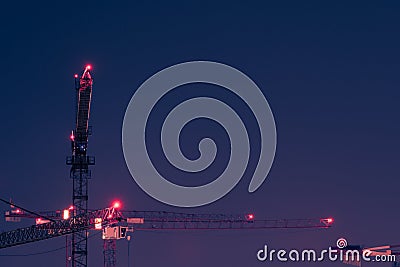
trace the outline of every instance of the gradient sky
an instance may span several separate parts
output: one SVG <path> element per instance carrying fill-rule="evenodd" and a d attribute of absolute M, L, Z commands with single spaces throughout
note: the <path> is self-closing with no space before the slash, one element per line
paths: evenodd
<path fill-rule="evenodd" d="M 400 3 L 395 1 L 323 2 L 304 3 L 284 1 L 276 4 L 233 2 L 145 2 L 75 1 L 45 3 L 18 1 L 3 3 L 0 9 L 0 69 L 2 93 L 0 108 L 2 150 L 0 195 L 32 210 L 55 210 L 70 206 L 72 185 L 64 157 L 70 154 L 68 136 L 74 125 L 74 76 L 89 62 L 93 65 L 94 86 L 91 122 L 93 130 L 89 145 L 89 154 L 97 156 L 90 188 L 90 208 L 106 207 L 114 198 L 120 198 L 127 210 L 163 210 L 187 212 L 216 212 L 239 213 L 254 212 L 258 218 L 308 218 L 334 216 L 336 222 L 334 228 L 326 230 L 227 232 L 136 232 L 131 243 L 132 266 L 282 266 L 277 263 L 258 263 L 255 254 L 265 243 L 274 248 L 324 248 L 334 244 L 338 237 L 346 237 L 350 243 L 370 246 L 400 243 L 398 202 L 400 185 L 399 176 L 400 127 L 399 123 L 400 75 Z M 156 201 L 144 193 L 133 181 L 124 161 L 121 144 L 121 129 L 124 112 L 130 99 L 140 84 L 160 69 L 190 60 L 209 60 L 228 64 L 244 72 L 256 82 L 268 100 L 276 119 L 278 138 L 276 158 L 268 178 L 257 192 L 250 194 L 246 191 L 252 175 L 246 175 L 235 189 L 222 199 L 204 207 L 190 209 L 174 208 Z M 0 251 L 0 266 L 64 266 L 64 250 L 33 256 L 7 257 L 2 255 L 35 253 L 62 247 L 66 240 L 60 238 Z M 182 147 L 187 155 L 196 156 L 196 145 L 188 138 L 193 134 L 215 136 L 222 148 L 227 145 L 223 132 L 219 127 L 200 120 L 183 136 Z M 89 266 L 102 266 L 102 241 L 98 235 L 90 239 Z M 127 266 L 127 241 L 118 242 L 117 266 Z M 195 184 L 205 183 L 223 167 L 225 163 L 223 153 L 210 175 L 197 176 Z M 9 224 L 1 220 L 0 230 L 5 231 L 32 223 Z M 321 266 L 309 263 L 287 263 L 286 266 Z M 178 175 L 174 179 L 183 183 L 188 181 Z M 329 266 L 345 266 L 338 263 L 323 263 Z M 0 205 L 2 213 L 10 207 Z M 391 266 L 373 263 L 367 266 Z"/>

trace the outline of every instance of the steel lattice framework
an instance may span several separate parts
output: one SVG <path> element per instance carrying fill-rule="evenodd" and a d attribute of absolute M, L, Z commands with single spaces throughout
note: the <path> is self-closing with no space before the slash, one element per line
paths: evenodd
<path fill-rule="evenodd" d="M 89 120 L 93 80 L 90 73 L 91 66 L 88 64 L 79 80 L 77 75 L 75 75 L 76 80 L 75 83 L 77 100 L 76 113 L 76 126 L 70 137 L 72 146 L 72 156 L 67 158 L 67 165 L 71 165 L 70 177 L 72 178 L 73 184 L 73 195 L 72 197 L 74 209 L 74 216 L 79 216 L 87 214 L 88 210 L 88 182 L 91 177 L 90 165 L 95 165 L 94 157 L 87 156 L 88 140 L 90 133 L 88 124 Z M 72 250 L 71 254 L 73 267 L 87 267 L 87 254 L 88 250 L 87 245 L 87 238 L 88 234 L 87 230 L 72 232 Z"/>
<path fill-rule="evenodd" d="M 116 240 L 110 239 L 112 240 L 104 240 L 103 245 L 103 251 L 104 263 L 104 267 L 115 267 L 116 265 Z"/>
<path fill-rule="evenodd" d="M 50 222 L 39 224 L 2 233 L 0 233 L 0 249 L 24 244 L 37 241 L 48 239 L 71 234 L 81 233 L 94 228 L 96 221 L 96 219 L 101 218 L 102 227 L 122 221 L 122 216 L 120 212 L 113 208 L 107 208 L 100 210 L 94 211 L 64 220 L 65 219 L 56 219 Z M 31 217 L 22 213 L 9 215 L 7 217 Z"/>
<path fill-rule="evenodd" d="M 331 219 L 295 219 L 255 220 L 251 215 L 232 216 L 220 214 L 191 214 L 168 212 L 140 211 L 126 211 L 120 212 L 114 208 L 108 208 L 102 210 L 90 211 L 85 215 L 75 217 L 67 220 L 57 219 L 53 222 L 46 223 L 18 229 L 6 232 L 0 234 L 0 249 L 42 240 L 80 232 L 84 232 L 94 228 L 96 218 L 101 218 L 102 228 L 112 225 L 123 225 L 127 226 L 129 231 L 144 230 L 192 230 L 255 229 L 282 229 L 299 228 L 303 229 L 310 228 L 327 228 L 331 227 L 332 223 Z M 5 215 L 8 217 L 26 217 L 31 218 L 31 216 L 21 213 Z M 109 250 L 115 248 L 109 241 Z M 52 213 L 42 213 L 40 214 L 47 215 Z"/>
<path fill-rule="evenodd" d="M 304 229 L 309 228 L 327 228 L 331 226 L 332 222 L 330 218 L 322 219 L 274 219 L 266 220 L 255 219 L 253 214 L 241 215 L 211 214 L 195 214 L 183 213 L 156 211 L 122 211 L 124 221 L 128 223 L 133 222 L 135 230 L 188 230 L 239 229 L 279 229 L 300 228 Z M 143 221 L 139 221 L 142 217 Z"/>

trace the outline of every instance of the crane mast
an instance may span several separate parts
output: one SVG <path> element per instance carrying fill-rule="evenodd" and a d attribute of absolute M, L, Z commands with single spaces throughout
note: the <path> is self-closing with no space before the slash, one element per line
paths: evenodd
<path fill-rule="evenodd" d="M 67 157 L 67 165 L 71 165 L 70 175 L 73 185 L 73 193 L 72 198 L 73 208 L 73 217 L 85 215 L 88 213 L 88 181 L 91 177 L 90 165 L 95 165 L 94 157 L 87 156 L 88 140 L 88 136 L 91 135 L 89 126 L 90 108 L 92 92 L 93 79 L 90 73 L 91 66 L 87 65 L 81 76 L 75 75 L 76 103 L 76 125 L 70 136 L 71 144 L 72 156 Z M 87 267 L 87 243 L 88 229 L 83 229 L 85 230 L 73 232 L 71 240 L 71 259 L 72 267 Z"/>

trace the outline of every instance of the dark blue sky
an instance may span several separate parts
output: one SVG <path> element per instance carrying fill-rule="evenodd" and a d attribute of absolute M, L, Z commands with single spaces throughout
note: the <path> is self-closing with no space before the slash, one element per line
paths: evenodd
<path fill-rule="evenodd" d="M 72 187 L 64 157 L 70 154 L 68 136 L 74 125 L 74 103 L 73 74 L 79 72 L 87 62 L 93 65 L 94 85 L 91 123 L 94 133 L 89 142 L 89 154 L 97 156 L 90 188 L 90 208 L 106 207 L 116 197 L 123 199 L 125 209 L 239 213 L 251 211 L 262 218 L 308 218 L 334 216 L 337 221 L 333 229 L 321 231 L 265 231 L 249 232 L 135 233 L 131 248 L 133 266 L 262 266 L 268 263 L 258 263 L 254 254 L 265 244 L 278 248 L 323 248 L 333 244 L 340 237 L 345 237 L 352 243 L 369 245 L 400 244 L 398 228 L 399 172 L 400 128 L 399 124 L 400 4 L 394 1 L 376 2 L 369 1 L 318 3 L 280 2 L 280 4 L 225 2 L 180 2 L 166 1 L 162 3 L 93 1 L 37 3 L 38 1 L 3 3 L 0 12 L 0 69 L 2 93 L 0 109 L 2 150 L 0 197 L 13 199 L 22 206 L 36 210 L 50 210 L 61 209 L 70 205 Z M 121 129 L 124 112 L 131 97 L 140 84 L 156 72 L 168 66 L 191 60 L 208 60 L 221 62 L 239 69 L 251 77 L 263 91 L 273 111 L 277 126 L 278 139 L 276 159 L 268 178 L 261 188 L 253 194 L 246 193 L 251 176 L 246 176 L 234 190 L 220 201 L 204 207 L 185 210 L 164 205 L 147 196 L 133 181 L 125 165 L 121 145 Z M 50 254 L 27 257 L 0 257 L 0 266 L 64 266 L 64 249 Z M 34 253 L 64 246 L 64 238 L 0 251 L 0 255 Z M 97 236 L 90 239 L 89 266 L 102 266 L 101 239 Z M 127 245 L 124 240 L 118 243 L 118 265 L 127 265 Z M 218 127 L 206 127 L 199 123 L 196 128 L 220 136 Z M 12 229 L 25 224 L 9 224 L 1 221 L 0 230 Z M 195 145 L 183 146 L 189 155 Z M 286 266 L 305 266 L 317 264 L 297 263 Z M 9 209 L 3 205 L 0 212 Z M 370 266 L 390 266 L 376 264 Z"/>

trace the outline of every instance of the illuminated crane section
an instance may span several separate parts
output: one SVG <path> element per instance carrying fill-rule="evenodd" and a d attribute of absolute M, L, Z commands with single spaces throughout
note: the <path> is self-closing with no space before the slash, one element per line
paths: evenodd
<path fill-rule="evenodd" d="M 116 209 L 112 207 L 93 211 L 75 217 L 63 216 L 58 212 L 40 212 L 43 216 L 38 218 L 35 214 L 28 214 L 23 211 L 15 212 L 6 212 L 6 218 L 36 218 L 36 225 L 31 226 L 0 233 L 0 249 L 48 239 L 86 231 L 90 229 L 100 229 L 118 223 L 122 218 L 122 214 Z"/>
<path fill-rule="evenodd" d="M 307 229 L 330 228 L 334 222 L 333 218 L 311 219 L 258 219 L 253 213 L 237 215 L 217 214 L 197 214 L 181 213 L 161 211 L 118 211 L 121 207 L 121 203 L 117 201 L 109 208 L 101 210 L 89 211 L 88 214 L 81 217 L 69 218 L 69 212 L 73 207 L 63 210 L 52 212 L 32 212 L 19 207 L 5 213 L 6 221 L 15 222 L 22 218 L 27 218 L 36 219 L 36 225 L 27 228 L 23 228 L 0 234 L 0 249 L 46 239 L 65 235 L 89 229 L 102 231 L 102 238 L 104 241 L 103 253 L 104 257 L 104 267 L 116 267 L 116 241 L 122 239 L 126 239 L 130 240 L 128 233 L 138 231 L 164 231 L 168 230 L 172 231 L 203 230 L 234 230 L 279 229 Z M 38 219 L 42 219 L 43 223 L 38 223 Z"/>
<path fill-rule="evenodd" d="M 108 208 L 90 211 L 85 215 L 74 217 L 67 216 L 63 218 L 61 211 L 51 212 L 37 212 L 33 214 L 28 214 L 23 211 L 16 212 L 8 211 L 5 214 L 6 221 L 9 218 L 36 218 L 36 225 L 6 232 L 0 233 L 0 249 L 61 236 L 88 229 L 95 230 L 101 230 L 103 233 L 102 238 L 105 240 L 117 240 L 127 238 L 128 232 L 143 231 L 208 230 L 234 230 L 279 229 L 321 229 L 330 228 L 334 222 L 333 218 L 311 219 L 256 219 L 253 214 L 239 215 L 215 214 L 194 214 L 158 211 L 120 211 L 114 205 Z M 37 215 L 42 216 L 38 218 L 45 218 L 50 222 L 38 223 Z"/>
<path fill-rule="evenodd" d="M 79 87 L 75 89 L 77 89 L 77 103 L 76 126 L 75 133 L 76 143 L 75 152 L 86 156 L 87 143 L 88 141 L 89 127 L 88 125 L 90 113 L 90 105 L 91 101 L 93 80 L 90 73 L 91 67 L 89 64 L 85 69 L 79 81 Z"/>
<path fill-rule="evenodd" d="M 91 173 L 89 169 L 89 165 L 95 165 L 94 157 L 87 156 L 88 142 L 88 137 L 90 134 L 89 122 L 93 80 L 90 72 L 91 66 L 87 65 L 81 76 L 75 75 L 76 103 L 76 127 L 72 132 L 70 137 L 71 141 L 72 155 L 73 156 L 67 157 L 67 165 L 71 166 L 70 176 L 73 181 L 73 217 L 85 215 L 88 213 L 88 181 L 91 177 Z M 72 242 L 71 261 L 73 267 L 87 267 L 87 239 L 88 233 L 86 228 L 85 230 L 72 233 Z"/>

